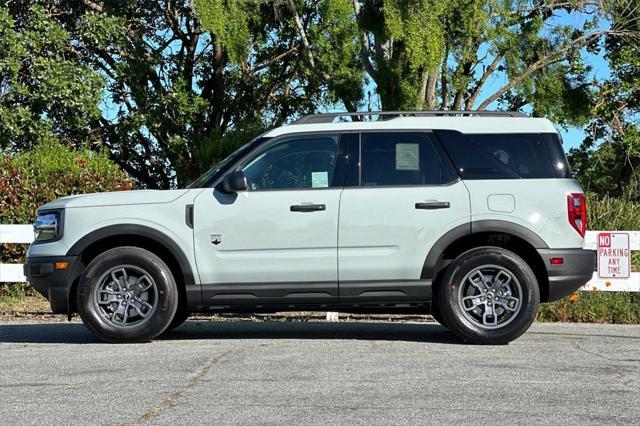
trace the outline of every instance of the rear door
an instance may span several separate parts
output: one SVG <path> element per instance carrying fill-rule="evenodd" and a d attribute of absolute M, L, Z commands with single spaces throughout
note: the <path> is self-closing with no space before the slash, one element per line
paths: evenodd
<path fill-rule="evenodd" d="M 356 186 L 344 188 L 340 202 L 338 261 L 340 288 L 340 301 L 346 303 L 373 302 L 424 301 L 430 297 L 430 284 L 420 278 L 428 251 L 440 237 L 453 228 L 469 222 L 470 216 L 469 194 L 431 132 L 365 132 L 360 134 L 357 142 L 360 159 Z"/>

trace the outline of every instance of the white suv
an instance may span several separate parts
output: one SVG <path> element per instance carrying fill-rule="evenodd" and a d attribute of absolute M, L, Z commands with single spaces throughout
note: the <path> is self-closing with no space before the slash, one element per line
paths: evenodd
<path fill-rule="evenodd" d="M 184 190 L 147 190 L 82 195 L 63 198 L 40 207 L 35 225 L 36 240 L 28 252 L 25 272 L 31 284 L 49 300 L 54 313 L 79 313 L 87 327 L 102 339 L 113 342 L 144 342 L 182 323 L 190 312 L 266 312 L 304 310 L 381 313 L 431 312 L 439 322 L 470 343 L 506 343 L 523 334 L 535 318 L 540 302 L 550 302 L 573 292 L 592 277 L 595 253 L 582 249 L 587 220 L 584 191 L 571 176 L 558 133 L 548 120 L 511 113 L 444 112 L 316 114 L 268 132 L 243 146 Z"/>

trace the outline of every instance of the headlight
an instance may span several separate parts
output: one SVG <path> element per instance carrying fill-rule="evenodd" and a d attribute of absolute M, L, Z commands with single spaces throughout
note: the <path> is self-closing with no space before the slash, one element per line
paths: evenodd
<path fill-rule="evenodd" d="M 60 218 L 61 216 L 59 212 L 43 212 L 37 216 L 36 220 L 33 225 L 34 229 L 35 239 L 36 242 L 40 242 L 49 241 L 57 239 L 61 236 L 61 227 Z"/>

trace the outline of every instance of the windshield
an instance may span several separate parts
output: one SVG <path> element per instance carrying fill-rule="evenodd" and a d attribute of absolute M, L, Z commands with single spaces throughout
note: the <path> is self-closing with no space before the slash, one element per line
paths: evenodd
<path fill-rule="evenodd" d="M 207 171 L 186 187 L 187 189 L 200 188 L 211 186 L 211 184 L 229 170 L 227 169 L 234 164 L 236 160 L 241 158 L 256 147 L 263 143 L 268 138 L 260 136 L 243 145 L 223 160 Z"/>

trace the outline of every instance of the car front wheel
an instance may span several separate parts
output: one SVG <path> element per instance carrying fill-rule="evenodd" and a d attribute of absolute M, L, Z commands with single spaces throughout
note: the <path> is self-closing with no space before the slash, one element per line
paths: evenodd
<path fill-rule="evenodd" d="M 118 247 L 104 252 L 91 261 L 81 277 L 78 292 L 78 304 L 80 315 L 86 327 L 103 340 L 114 343 L 131 343 L 148 341 L 156 337 L 168 327 L 175 315 L 178 302 L 178 293 L 176 284 L 169 268 L 159 257 L 145 249 L 134 247 Z"/>
<path fill-rule="evenodd" d="M 446 324 L 453 332 L 466 341 L 481 344 L 505 344 L 517 338 L 527 330 L 535 319 L 539 307 L 540 299 L 538 284 L 534 273 L 523 259 L 511 251 L 496 247 L 482 247 L 464 253 L 454 260 L 445 273 L 439 293 L 439 304 L 440 312 Z"/>

